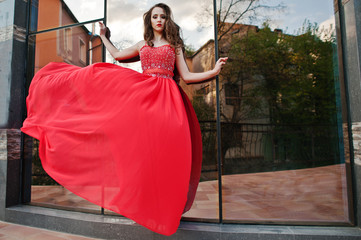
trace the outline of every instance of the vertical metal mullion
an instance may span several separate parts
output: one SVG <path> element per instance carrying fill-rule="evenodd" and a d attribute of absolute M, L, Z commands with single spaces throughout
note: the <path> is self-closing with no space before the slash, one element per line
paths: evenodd
<path fill-rule="evenodd" d="M 345 68 L 346 60 L 345 54 L 346 48 L 343 37 L 347 35 L 346 34 L 345 25 L 346 27 L 344 8 L 341 0 L 337 0 L 338 13 L 340 32 L 340 37 L 336 39 L 338 43 L 341 47 L 341 53 L 339 52 L 337 53 L 341 55 L 342 62 L 339 62 L 339 69 L 342 68 L 342 72 L 340 72 L 340 76 L 342 73 L 344 87 L 346 106 L 346 119 L 348 127 L 347 129 L 348 135 L 348 143 L 350 163 L 349 165 L 350 169 L 350 176 L 347 175 L 347 164 L 346 167 L 346 178 L 347 182 L 351 182 L 347 186 L 347 191 L 349 200 L 348 201 L 350 207 L 348 210 L 351 220 L 355 225 L 359 225 L 358 221 L 357 214 L 360 209 L 357 209 L 357 202 L 358 200 L 356 194 L 356 190 L 354 186 L 356 186 L 356 180 L 354 166 L 354 152 L 352 134 L 352 125 L 351 116 L 350 101 L 348 85 L 348 74 Z M 351 187 L 348 186 L 351 185 Z"/>
<path fill-rule="evenodd" d="M 104 0 L 104 14 L 103 22 L 107 27 L 107 0 Z M 105 62 L 106 60 L 106 49 L 104 45 L 103 44 L 102 51 L 102 61 Z"/>
<path fill-rule="evenodd" d="M 220 77 L 216 76 L 216 99 L 217 117 L 216 121 L 217 131 L 217 155 L 218 171 L 218 175 L 219 207 L 219 222 L 221 223 L 223 222 L 222 195 L 222 172 L 221 151 L 221 131 L 220 114 L 220 110 L 219 89 L 219 78 Z M 215 53 L 215 62 L 217 61 L 219 57 L 218 52 L 218 36 L 217 17 L 217 13 L 216 0 L 213 0 L 214 19 L 214 23 Z"/>
<path fill-rule="evenodd" d="M 103 22 L 106 26 L 107 22 L 107 0 L 104 0 L 104 9 Z M 106 50 L 104 45 L 103 44 L 102 51 L 102 62 L 105 62 L 106 60 Z M 105 208 L 101 207 L 101 215 L 104 215 L 104 209 Z M 104 191 L 105 190 L 102 190 L 102 195 Z"/>
<path fill-rule="evenodd" d="M 28 2 L 27 0 L 26 11 L 26 29 L 24 53 L 24 73 L 22 89 L 22 102 L 21 109 L 22 117 L 22 121 L 24 121 L 26 116 L 26 94 L 27 92 L 26 87 L 28 67 L 28 56 L 30 23 L 31 19 L 30 15 L 31 11 L 31 7 L 32 1 L 30 0 Z M 25 188 L 25 175 L 26 173 L 24 167 L 25 169 L 25 157 L 24 150 L 25 152 L 24 146 L 25 136 L 23 132 L 20 132 L 20 163 L 19 169 L 20 173 L 19 177 L 20 177 L 19 182 L 20 186 L 19 197 L 19 203 L 24 203 L 25 201 L 25 196 L 28 194 L 25 194 L 26 189 Z"/>

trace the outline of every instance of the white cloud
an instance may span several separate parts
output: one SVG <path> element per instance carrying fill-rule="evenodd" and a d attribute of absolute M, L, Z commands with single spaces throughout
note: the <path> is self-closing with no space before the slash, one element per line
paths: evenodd
<path fill-rule="evenodd" d="M 330 40 L 330 38 L 335 36 L 335 20 L 334 16 L 331 16 L 330 18 L 324 21 L 319 24 L 318 34 L 322 40 Z"/>
<path fill-rule="evenodd" d="M 332 16 L 330 18 L 320 23 L 319 28 L 322 29 L 335 29 L 335 18 L 336 17 Z"/>
<path fill-rule="evenodd" d="M 145 10 L 142 3 L 145 1 L 130 2 L 126 0 L 110 0 L 106 3 L 108 3 L 107 10 L 108 18 L 108 22 L 110 23 L 117 20 L 121 20 L 125 22 L 127 22 L 131 21 L 135 18 L 142 17 Z"/>
<path fill-rule="evenodd" d="M 120 19 L 113 20 L 108 22 L 108 26 L 111 30 L 111 37 L 112 41 L 118 41 L 116 42 L 124 41 L 128 41 L 133 43 L 134 44 L 139 41 L 142 40 L 143 36 L 143 22 L 142 18 L 138 17 L 139 18 L 134 18 L 128 21 L 123 21 Z"/>

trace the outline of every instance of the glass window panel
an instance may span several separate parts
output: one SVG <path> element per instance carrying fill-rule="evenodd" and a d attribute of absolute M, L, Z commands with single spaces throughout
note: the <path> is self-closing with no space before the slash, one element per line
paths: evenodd
<path fill-rule="evenodd" d="M 201 126 L 203 149 L 203 154 L 202 171 L 199 185 L 194 203 L 190 211 L 183 215 L 185 219 L 190 219 L 194 220 L 199 219 L 203 219 L 208 221 L 217 220 L 219 217 L 219 205 L 218 182 L 217 148 L 216 110 L 216 86 L 215 81 L 191 85 L 180 84 L 190 98 Z M 190 54 L 187 59 L 190 70 L 194 72 L 202 72 L 208 70 L 210 66 L 214 63 L 214 40 L 207 42 L 193 54 Z"/>
<path fill-rule="evenodd" d="M 104 17 L 104 0 L 32 0 L 31 6 L 30 29 L 32 31 L 40 31 L 53 28 L 74 24 L 76 23 L 90 21 L 95 19 L 99 19 Z"/>
<path fill-rule="evenodd" d="M 181 86 L 189 97 L 194 107 L 199 120 L 202 133 L 203 147 L 203 161 L 201 179 L 194 203 L 190 211 L 183 215 L 183 219 L 196 220 L 218 221 L 218 182 L 216 132 L 216 90 L 214 81 L 202 84 L 188 85 L 181 81 Z M 196 2 L 189 0 L 181 2 L 177 1 L 169 1 L 165 3 L 172 9 L 175 22 L 181 27 L 185 43 L 187 64 L 190 70 L 196 72 L 200 72 L 211 69 L 214 63 L 214 47 L 213 12 L 209 12 L 209 6 L 212 6 L 212 1 L 208 0 L 201 2 Z M 145 2 L 141 1 L 128 2 L 112 0 L 107 0 L 108 7 L 107 11 L 108 15 L 107 24 L 111 31 L 111 40 L 117 48 L 122 49 L 130 46 L 138 42 L 143 39 L 143 14 L 158 2 L 152 1 Z M 135 63 L 119 63 L 122 65 L 141 72 L 139 61 Z M 107 52 L 107 62 L 116 63 Z M 204 20 L 200 23 L 199 15 L 204 15 Z M 106 210 L 105 214 L 115 214 Z"/>
<path fill-rule="evenodd" d="M 34 35 L 29 38 L 29 46 L 28 55 L 31 60 L 28 73 L 30 80 L 34 74 L 49 62 L 64 62 L 82 67 L 89 65 L 89 64 L 102 61 L 102 54 L 101 41 L 99 37 L 92 35 L 89 29 L 92 25 L 88 25 L 62 29 Z M 32 144 L 28 144 L 32 149 L 32 175 L 31 198 L 31 204 L 36 205 L 70 210 L 100 213 L 100 207 L 89 202 L 75 195 L 57 183 L 49 177 L 43 169 L 39 157 L 38 140 L 32 138 Z"/>
<path fill-rule="evenodd" d="M 190 211 L 183 215 L 184 219 L 212 221 L 219 221 L 219 215 L 218 173 L 217 152 L 216 106 L 216 84 L 214 80 L 199 84 L 187 85 L 181 82 L 181 86 L 185 91 L 191 100 L 199 121 L 202 135 L 203 151 L 202 169 L 200 181 L 195 200 Z M 189 70 L 193 72 L 204 72 L 213 68 L 215 60 L 213 14 L 213 1 L 209 0 L 201 1 L 197 2 L 189 0 L 182 2 L 182 7 L 180 7 L 177 1 L 174 1 L 172 8 L 174 12 L 174 16 L 177 23 L 181 27 L 186 47 L 186 59 Z"/>
<path fill-rule="evenodd" d="M 337 58 L 333 5 L 332 1 L 291 1 L 283 2 L 274 0 L 260 2 L 256 1 L 242 1 L 244 4 L 230 6 L 230 1 L 219 1 L 220 6 L 219 39 L 220 53 L 230 58 L 220 77 L 220 94 L 222 137 L 222 167 L 223 220 L 228 221 L 237 221 L 248 222 L 261 221 L 307 223 L 349 223 L 344 140 L 342 122 L 347 122 L 342 117 Z"/>

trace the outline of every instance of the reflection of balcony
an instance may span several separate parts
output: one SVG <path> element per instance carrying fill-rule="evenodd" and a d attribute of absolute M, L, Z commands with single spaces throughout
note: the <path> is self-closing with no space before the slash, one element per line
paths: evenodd
<path fill-rule="evenodd" d="M 313 168 L 259 173 L 226 175 L 222 177 L 223 185 L 223 209 L 224 219 L 250 222 L 257 221 L 266 222 L 271 221 L 305 223 L 323 223 L 327 222 L 336 223 L 348 222 L 345 170 L 344 164 Z M 100 208 L 76 196 L 60 186 L 32 186 L 32 204 L 82 211 L 99 212 Z M 192 209 L 184 215 L 184 219 L 218 219 L 218 186 L 216 180 L 201 182 Z"/>

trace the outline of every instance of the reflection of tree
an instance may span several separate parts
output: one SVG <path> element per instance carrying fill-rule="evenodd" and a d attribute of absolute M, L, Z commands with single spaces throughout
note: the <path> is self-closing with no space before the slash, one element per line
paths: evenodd
<path fill-rule="evenodd" d="M 196 51 L 192 45 L 186 45 L 184 46 L 185 48 L 185 55 L 188 56 L 192 56 Z"/>
<path fill-rule="evenodd" d="M 209 105 L 204 99 L 203 94 L 204 96 L 205 92 L 201 90 L 198 94 L 193 96 L 192 103 L 194 109 L 199 120 L 202 134 L 203 152 L 203 159 L 201 181 L 209 180 L 213 180 L 217 178 L 215 165 L 217 164 L 216 155 L 216 138 L 217 140 L 216 131 L 216 123 L 214 119 L 215 114 L 215 110 L 214 106 Z"/>
<path fill-rule="evenodd" d="M 272 141 L 279 149 L 284 148 L 286 158 L 293 158 L 298 160 L 314 160 L 318 157 L 322 158 L 327 157 L 332 161 L 337 155 L 337 133 L 330 137 L 329 132 L 335 132 L 336 111 L 333 69 L 333 61 L 332 40 L 321 41 L 316 35 L 317 27 L 307 23 L 298 36 L 285 35 L 280 31 L 271 31 L 267 25 L 257 31 L 249 31 L 241 37 L 235 35 L 231 39 L 231 43 L 228 53 L 230 60 L 222 73 L 223 91 L 226 96 L 221 105 L 231 105 L 222 115 L 223 121 L 234 124 L 225 124 L 222 128 L 222 150 L 224 154 L 242 140 L 242 133 L 235 131 L 239 123 L 250 122 L 254 123 L 262 119 L 262 123 L 273 125 Z M 238 92 L 238 101 L 227 101 L 227 94 L 236 99 L 237 94 L 233 94 L 228 88 L 233 86 Z"/>
<path fill-rule="evenodd" d="M 214 120 L 215 112 L 215 110 L 213 106 L 211 106 L 205 102 L 203 96 L 198 95 L 194 95 L 196 96 L 193 96 L 192 104 L 195 111 L 197 115 L 198 119 L 200 119 L 203 121 L 210 121 Z"/>
<path fill-rule="evenodd" d="M 250 20 L 254 20 L 260 17 L 265 17 L 264 14 L 268 11 L 277 11 L 281 10 L 285 8 L 281 3 L 275 6 L 271 6 L 263 3 L 263 1 L 259 0 L 220 0 L 219 3 L 217 24 L 218 26 L 218 34 L 219 32 L 218 38 L 219 42 L 229 31 L 231 31 L 234 25 L 239 23 L 246 18 Z M 225 24 L 230 23 L 232 24 Z"/>
<path fill-rule="evenodd" d="M 39 142 L 37 139 L 33 139 L 33 144 L 32 163 L 32 185 L 58 185 L 58 183 L 50 177 L 47 174 L 44 170 L 42 166 L 40 158 L 38 153 L 39 149 Z"/>
<path fill-rule="evenodd" d="M 237 24 L 247 21 L 251 22 L 257 20 L 261 20 L 267 18 L 267 14 L 278 12 L 284 10 L 285 6 L 281 3 L 273 6 L 269 5 L 266 1 L 258 0 L 221 0 L 217 2 L 217 11 L 218 41 L 221 41 L 233 28 Z M 213 18 L 213 6 L 207 6 L 206 9 L 202 9 L 199 15 L 199 21 L 201 25 L 205 25 L 205 23 L 209 17 Z"/>
<path fill-rule="evenodd" d="M 117 49 L 122 50 L 129 47 L 133 45 L 133 42 L 129 40 L 123 40 L 116 42 L 112 42 L 112 43 Z M 129 63 L 133 63 L 134 62 L 139 61 L 139 58 L 134 58 L 133 60 L 125 61 L 127 60 L 123 61 L 119 62 L 119 61 L 115 59 L 110 56 L 109 52 L 107 52 L 108 56 L 112 59 L 112 63 L 114 64 L 118 64 L 119 66 L 120 62 L 122 66 L 125 67 L 130 67 Z"/>
<path fill-rule="evenodd" d="M 229 82 L 236 83 L 240 86 L 241 104 L 234 105 L 234 111 L 239 112 L 240 105 L 244 104 L 244 110 L 249 109 L 238 117 L 235 112 L 229 122 L 239 122 L 245 114 L 254 115 L 257 109 L 259 115 L 265 106 L 268 110 L 269 122 L 273 124 L 293 124 L 297 123 L 310 124 L 321 124 L 330 123 L 335 113 L 332 52 L 332 41 L 321 41 L 315 34 L 315 26 L 308 25 L 300 36 L 291 36 L 271 31 L 267 25 L 257 32 L 249 32 L 248 37 L 232 39 L 232 46 L 228 54 L 232 60 L 225 69 L 223 73 L 223 79 Z M 251 88 L 245 89 L 247 82 L 253 83 Z"/>

